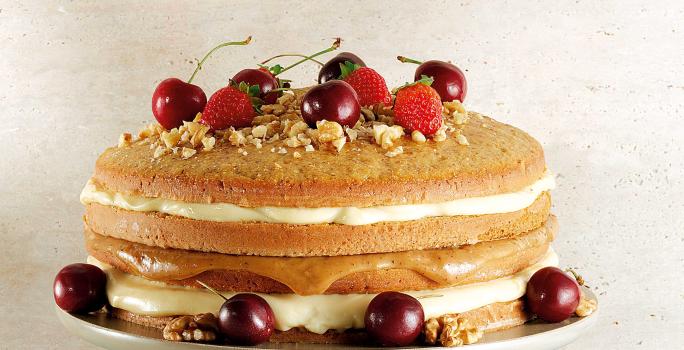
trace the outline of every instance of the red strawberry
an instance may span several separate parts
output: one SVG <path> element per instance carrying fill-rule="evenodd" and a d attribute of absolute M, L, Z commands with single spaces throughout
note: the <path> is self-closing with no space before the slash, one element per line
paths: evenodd
<path fill-rule="evenodd" d="M 258 99 L 252 97 L 256 94 L 258 97 L 258 85 L 248 86 L 243 82 L 237 86 L 233 84 L 218 90 L 211 96 L 202 113 L 201 122 L 215 130 L 225 129 L 231 127 L 237 128 L 250 126 L 253 119 L 256 115 L 255 110 L 259 103 Z"/>
<path fill-rule="evenodd" d="M 393 109 L 394 113 L 394 121 L 409 131 L 417 130 L 426 135 L 433 135 L 442 125 L 442 105 L 440 95 L 430 86 L 431 78 L 426 78 L 401 88 L 397 91 Z"/>
<path fill-rule="evenodd" d="M 344 81 L 350 84 L 357 93 L 359 100 L 360 106 L 369 106 L 383 103 L 390 106 L 391 100 L 391 96 L 383 77 L 374 70 L 367 67 L 363 67 L 348 61 L 341 65 L 342 74 L 341 77 Z"/>

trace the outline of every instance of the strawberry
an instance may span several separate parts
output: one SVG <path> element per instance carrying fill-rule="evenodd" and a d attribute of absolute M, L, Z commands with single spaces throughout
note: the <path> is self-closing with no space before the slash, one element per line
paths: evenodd
<path fill-rule="evenodd" d="M 374 70 L 367 67 L 362 67 L 347 60 L 344 64 L 340 64 L 342 73 L 340 78 L 351 85 L 356 92 L 359 98 L 359 102 L 361 106 L 369 106 L 381 103 L 388 105 L 391 103 L 391 96 L 383 77 Z"/>
<path fill-rule="evenodd" d="M 250 86 L 243 82 L 239 84 L 232 83 L 228 86 L 220 89 L 212 95 L 204 108 L 200 122 L 210 127 L 214 130 L 219 130 L 231 127 L 237 128 L 250 126 L 253 119 L 256 116 L 260 101 L 257 97 L 253 97 L 259 95 L 259 85 L 254 85 Z"/>
<path fill-rule="evenodd" d="M 442 105 L 440 95 L 430 86 L 432 79 L 424 76 L 422 79 L 414 83 L 408 84 L 398 89 L 395 100 L 393 109 L 394 113 L 394 121 L 409 131 L 417 130 L 426 135 L 434 135 L 442 125 Z"/>

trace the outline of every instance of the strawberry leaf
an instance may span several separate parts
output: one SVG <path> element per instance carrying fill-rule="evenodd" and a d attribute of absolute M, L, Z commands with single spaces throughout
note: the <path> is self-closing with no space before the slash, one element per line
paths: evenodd
<path fill-rule="evenodd" d="M 408 82 L 403 85 L 392 90 L 392 94 L 395 94 L 400 90 L 404 88 L 418 84 L 422 84 L 424 85 L 431 86 L 434 81 L 435 80 L 431 77 L 426 75 L 421 75 L 421 77 L 419 80 L 412 82 Z"/>
<path fill-rule="evenodd" d="M 350 75 L 356 70 L 360 68 L 361 66 L 350 61 L 345 61 L 344 63 L 340 63 L 341 74 L 339 78 L 340 79 L 344 79 Z"/>

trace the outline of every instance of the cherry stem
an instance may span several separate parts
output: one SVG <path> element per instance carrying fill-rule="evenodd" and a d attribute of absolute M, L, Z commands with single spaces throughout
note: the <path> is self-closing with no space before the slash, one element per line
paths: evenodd
<path fill-rule="evenodd" d="M 397 56 L 397 58 L 400 62 L 405 63 L 411 63 L 418 64 L 422 64 L 423 62 L 413 59 L 402 56 Z"/>
<path fill-rule="evenodd" d="M 286 67 L 277 74 L 276 75 L 276 76 L 304 62 L 313 58 L 332 51 L 336 50 L 340 46 L 341 40 L 340 38 L 336 38 L 335 42 L 332 45 L 332 46 L 322 51 L 316 53 L 310 56 L 307 56 L 303 59 L 294 63 L 289 66 Z"/>
<path fill-rule="evenodd" d="M 205 288 L 217 295 L 219 296 L 226 301 L 228 301 L 228 299 L 220 293 L 211 287 L 204 283 L 198 280 L 195 281 Z"/>
<path fill-rule="evenodd" d="M 300 57 L 307 58 L 308 56 L 301 54 L 291 54 L 287 53 L 289 54 L 282 54 L 274 56 L 261 62 L 261 64 L 265 64 L 274 59 L 284 57 Z M 324 65 L 323 63 L 319 61 L 312 58 L 308 59 L 322 66 Z"/>
<path fill-rule="evenodd" d="M 253 37 L 249 36 L 244 41 L 234 42 L 225 42 L 211 49 L 198 63 L 193 73 L 187 82 L 191 83 L 195 77 L 197 73 L 201 70 L 204 63 L 214 52 L 221 48 L 226 46 L 241 45 L 246 45 L 250 43 L 252 38 Z"/>

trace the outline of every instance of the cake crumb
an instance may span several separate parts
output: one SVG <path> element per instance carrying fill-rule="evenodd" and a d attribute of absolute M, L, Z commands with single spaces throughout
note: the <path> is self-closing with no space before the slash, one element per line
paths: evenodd
<path fill-rule="evenodd" d="M 296 158 L 300 158 L 302 157 L 301 153 L 300 153 L 296 151 L 294 152 L 293 153 L 293 157 Z"/>

